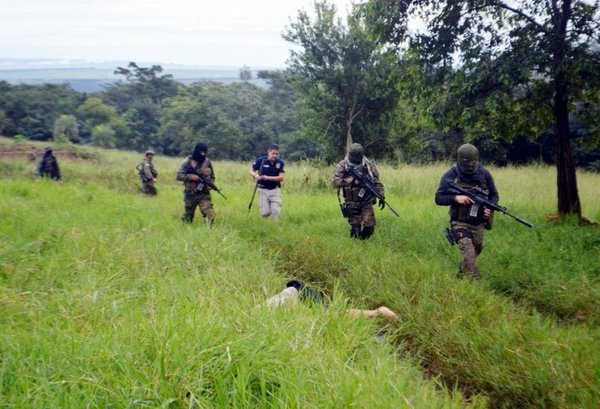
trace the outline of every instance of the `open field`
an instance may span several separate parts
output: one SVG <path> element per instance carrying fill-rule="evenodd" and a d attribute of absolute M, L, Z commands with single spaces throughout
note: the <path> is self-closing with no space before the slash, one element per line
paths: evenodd
<path fill-rule="evenodd" d="M 600 227 L 579 227 L 574 221 L 548 222 L 545 214 L 555 212 L 555 169 L 545 167 L 492 169 L 504 207 L 535 224 L 531 230 L 502 215 L 497 215 L 479 262 L 484 280 L 476 283 L 455 279 L 460 254 L 440 233 L 447 224 L 447 210 L 433 204 L 433 194 L 446 165 L 379 167 L 390 203 L 402 214 L 398 219 L 387 210 L 377 211 L 378 227 L 372 241 L 352 241 L 328 183 L 333 167 L 313 168 L 305 163 L 288 164 L 281 223 L 275 224 L 246 211 L 253 187 L 245 163 L 216 162 L 217 182 L 229 200 L 213 196 L 218 222 L 210 230 L 197 219 L 192 226 L 181 225 L 182 193 L 174 178 L 180 159 L 156 157 L 159 195 L 153 199 L 138 195 L 135 167 L 141 154 L 100 150 L 91 160 L 61 159 L 65 183 L 33 182 L 33 164 L 17 157 L 0 159 L 0 291 L 1 405 L 8 407 L 350 407 L 598 407 L 600 393 Z M 328 308 L 298 306 L 270 312 L 263 300 L 282 289 L 289 278 L 300 278 L 323 290 L 332 301 Z M 600 174 L 578 173 L 579 189 L 585 216 L 600 221 Z M 348 307 L 368 308 L 385 304 L 401 316 L 396 323 L 351 319 L 343 312 Z"/>

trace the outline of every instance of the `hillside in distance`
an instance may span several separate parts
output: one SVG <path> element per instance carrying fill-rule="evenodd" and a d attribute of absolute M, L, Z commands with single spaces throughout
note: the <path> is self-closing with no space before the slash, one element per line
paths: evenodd
<path fill-rule="evenodd" d="M 104 86 L 123 79 L 123 77 L 113 74 L 117 67 L 126 67 L 129 62 L 123 61 L 92 62 L 84 61 L 66 61 L 35 59 L 27 60 L 0 59 L 0 79 L 13 84 L 20 83 L 38 85 L 49 83 L 55 84 L 68 83 L 78 92 L 95 92 L 102 91 Z M 206 80 L 225 82 L 239 81 L 239 71 L 241 67 L 225 66 L 192 66 L 153 62 L 141 62 L 137 64 L 141 66 L 162 65 L 164 74 L 172 74 L 175 80 L 185 84 Z M 274 69 L 265 67 L 256 68 L 251 67 L 255 85 L 263 85 L 263 81 L 256 79 L 256 72 L 260 69 Z"/>

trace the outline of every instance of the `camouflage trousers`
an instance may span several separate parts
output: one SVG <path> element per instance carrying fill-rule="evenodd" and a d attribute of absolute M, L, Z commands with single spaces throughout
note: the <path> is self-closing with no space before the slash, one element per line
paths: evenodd
<path fill-rule="evenodd" d="M 374 233 L 376 222 L 373 206 L 370 201 L 368 202 L 346 202 L 346 205 L 350 213 L 350 217 L 348 219 L 348 223 L 351 227 L 350 234 L 352 238 L 367 239 Z"/>
<path fill-rule="evenodd" d="M 480 279 L 479 269 L 478 268 L 476 259 L 483 249 L 484 233 L 484 224 L 474 225 L 468 223 L 457 221 L 452 221 L 451 223 L 453 232 L 458 240 L 458 246 L 462 254 L 463 258 L 460 265 L 460 270 L 459 274 L 461 278 L 465 275 L 469 278 L 476 280 Z"/>
<path fill-rule="evenodd" d="M 211 200 L 210 192 L 184 191 L 184 197 L 185 211 L 181 217 L 182 221 L 190 223 L 193 221 L 196 207 L 199 207 L 201 214 L 205 218 L 207 223 L 210 225 L 214 222 L 215 214 Z"/>
<path fill-rule="evenodd" d="M 157 194 L 157 190 L 154 184 L 154 182 L 144 182 L 142 188 L 142 192 L 147 195 L 155 195 Z"/>

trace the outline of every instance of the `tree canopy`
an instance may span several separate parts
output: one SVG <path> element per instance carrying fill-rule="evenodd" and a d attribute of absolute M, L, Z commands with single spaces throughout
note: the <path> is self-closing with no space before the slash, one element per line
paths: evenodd
<path fill-rule="evenodd" d="M 590 94 L 597 95 L 600 71 L 599 43 L 600 19 L 598 3 L 572 0 L 527 0 L 516 3 L 497 0 L 448 0 L 433 2 L 429 0 L 371 0 L 362 9 L 370 28 L 383 44 L 391 45 L 398 50 L 414 49 L 422 60 L 423 67 L 436 73 L 439 79 L 438 84 L 446 84 L 451 90 L 447 99 L 457 111 L 453 113 L 454 123 L 473 137 L 478 134 L 488 133 L 497 138 L 512 140 L 524 134 L 534 137 L 546 131 L 545 126 L 552 122 L 556 143 L 558 210 L 561 214 L 573 213 L 581 215 L 571 144 L 570 122 L 576 103 L 590 100 Z M 425 30 L 410 32 L 409 21 L 421 17 L 427 25 Z"/>

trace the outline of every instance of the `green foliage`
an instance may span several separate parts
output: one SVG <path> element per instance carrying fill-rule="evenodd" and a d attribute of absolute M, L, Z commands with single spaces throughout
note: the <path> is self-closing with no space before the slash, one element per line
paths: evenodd
<path fill-rule="evenodd" d="M 248 66 L 244 65 L 240 70 L 239 75 L 241 80 L 246 82 L 251 80 L 252 78 L 252 72 Z"/>
<path fill-rule="evenodd" d="M 137 156 L 116 153 L 106 154 L 100 163 L 64 162 L 66 184 L 1 179 L 0 213 L 9 217 L 0 218 L 0 290 L 2 309 L 0 340 L 3 364 L 0 369 L 3 403 L 15 406 L 74 407 L 80 406 L 253 407 L 325 407 L 329 406 L 396 407 L 400 401 L 408 407 L 425 408 L 484 407 L 485 398 L 473 395 L 468 401 L 460 392 L 444 388 L 433 380 L 426 380 L 414 362 L 406 358 L 398 359 L 394 345 L 375 340 L 376 322 L 350 319 L 344 311 L 348 306 L 341 290 L 330 308 L 266 309 L 265 298 L 280 291 L 286 277 L 278 275 L 275 255 L 243 238 L 224 218 L 211 232 L 200 226 L 182 225 L 178 219 L 181 189 L 166 179 L 160 195 L 152 200 L 129 191 L 117 194 L 106 186 L 121 183 L 119 163 L 134 162 Z M 157 157 L 157 168 L 174 167 L 177 161 Z M 225 215 L 224 202 L 218 202 L 218 211 Z"/>
<path fill-rule="evenodd" d="M 388 114 L 395 104 L 397 97 L 394 81 L 395 68 L 393 55 L 382 51 L 368 35 L 360 16 L 349 16 L 345 25 L 336 17 L 336 8 L 325 1 L 315 2 L 315 16 L 313 20 L 306 11 L 300 11 L 297 18 L 283 34 L 285 40 L 300 47 L 299 51 L 291 50 L 290 69 L 295 78 L 296 90 L 300 96 L 303 108 L 302 123 L 303 132 L 317 136 L 327 146 L 323 156 L 329 161 L 339 158 L 353 141 L 371 146 L 370 151 L 385 152 L 387 147 L 385 143 L 390 119 Z"/>
<path fill-rule="evenodd" d="M 545 166 L 493 169 L 503 205 L 536 225 L 532 231 L 499 214 L 479 260 L 484 279 L 478 284 L 455 279 L 459 253 L 444 240 L 440 230 L 447 224 L 446 209 L 434 205 L 432 197 L 445 165 L 394 167 L 378 163 L 389 201 L 402 213 L 399 219 L 386 210 L 377 213 L 377 231 L 367 243 L 350 239 L 329 183 L 333 167 L 315 167 L 305 162 L 288 164 L 283 192 L 284 208 L 278 225 L 245 211 L 253 186 L 244 164 L 215 161 L 219 184 L 230 200 L 213 197 L 218 221 L 211 231 L 199 221 L 183 226 L 178 218 L 183 209 L 180 186 L 170 177 L 159 177 L 159 196 L 150 199 L 136 194 L 138 180 L 133 167 L 140 155 L 122 152 L 103 152 L 95 162 L 60 160 L 65 183 L 30 182 L 32 170 L 20 159 L 1 160 L 0 165 L 0 343 L 3 364 L 0 369 L 3 403 L 15 406 L 128 406 L 217 407 L 234 405 L 248 407 L 364 407 L 594 407 L 600 397 L 599 354 L 600 279 L 597 255 L 600 235 L 597 227 L 580 227 L 575 220 L 548 222 L 544 215 L 552 210 L 553 170 Z M 288 278 L 304 279 L 332 299 L 329 308 L 299 306 L 274 310 L 264 308 L 264 299 L 280 291 Z M 600 220 L 598 175 L 581 172 L 580 191 L 589 218 Z M 369 308 L 384 304 L 400 314 L 395 323 L 349 319 L 345 312 L 348 307 Z M 154 162 L 161 176 L 176 171 L 180 159 L 157 156 Z"/>
<path fill-rule="evenodd" d="M 53 130 L 53 138 L 55 142 L 62 143 L 66 143 L 70 142 L 77 141 L 79 133 L 78 124 L 76 117 L 72 115 L 60 115 L 54 123 Z"/>
<path fill-rule="evenodd" d="M 597 50 L 589 45 L 598 43 L 600 8 L 598 3 L 566 0 L 553 2 L 552 6 L 536 1 L 523 1 L 513 5 L 500 1 L 479 1 L 449 0 L 437 2 L 422 0 L 400 3 L 390 0 L 372 0 L 363 8 L 368 26 L 384 44 L 390 43 L 399 48 L 408 44 L 419 53 L 426 67 L 433 67 L 440 75 L 439 86 L 446 85 L 452 89 L 443 108 L 451 125 L 455 123 L 472 139 L 483 133 L 509 141 L 521 136 L 534 137 L 541 135 L 552 121 L 557 142 L 558 210 L 560 214 L 574 213 L 580 216 L 580 204 L 572 155 L 569 116 L 575 101 L 587 99 L 591 90 L 598 90 L 600 66 Z M 427 29 L 409 35 L 407 27 L 409 20 L 416 17 L 424 18 Z"/>
<path fill-rule="evenodd" d="M 106 124 L 99 124 L 93 128 L 91 141 L 95 146 L 107 148 L 116 148 L 115 132 L 110 125 Z"/>
<path fill-rule="evenodd" d="M 118 116 L 116 109 L 112 106 L 107 105 L 102 102 L 101 98 L 95 96 L 86 98 L 86 101 L 77 108 L 77 115 L 84 120 L 91 129 L 99 125 L 109 123 L 116 120 Z"/>
<path fill-rule="evenodd" d="M 61 115 L 74 115 L 75 108 L 80 102 L 82 95 L 73 90 L 69 85 L 46 84 L 39 86 L 22 84 L 11 85 L 5 81 L 0 81 L 0 109 L 2 120 L 2 134 L 9 136 L 22 134 L 33 140 L 51 140 L 54 121 Z"/>

